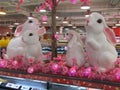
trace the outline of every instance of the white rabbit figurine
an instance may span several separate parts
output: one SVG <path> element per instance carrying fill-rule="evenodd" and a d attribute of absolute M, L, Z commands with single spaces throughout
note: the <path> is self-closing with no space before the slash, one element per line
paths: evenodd
<path fill-rule="evenodd" d="M 40 25 L 39 20 L 38 20 L 35 18 L 30 18 L 32 19 L 27 19 L 29 20 L 25 21 L 25 23 L 18 26 L 15 31 L 14 35 L 16 36 L 20 36 L 21 35 L 27 30 L 27 31 L 30 30 L 38 31 L 40 28 L 39 27 Z"/>
<path fill-rule="evenodd" d="M 77 60 L 76 61 L 76 63 L 74 64 L 76 64 L 80 67 L 84 65 L 85 61 L 84 60 L 84 51 L 83 46 L 84 48 L 83 43 L 80 37 L 79 33 L 75 32 L 77 31 L 70 30 L 66 32 L 66 38 L 68 41 L 68 46 L 67 44 L 68 49 L 66 55 L 66 64 L 71 67 L 73 66 L 73 59 Z"/>
<path fill-rule="evenodd" d="M 86 49 L 88 56 L 89 60 L 88 61 L 90 65 L 95 66 L 98 70 L 98 72 L 106 72 L 113 68 L 114 68 L 114 64 L 117 58 L 117 53 L 115 47 L 116 42 L 114 32 L 113 34 L 113 30 L 108 27 L 103 16 L 101 14 L 97 13 L 91 13 L 89 17 L 87 18 L 86 27 Z"/>
<path fill-rule="evenodd" d="M 44 27 L 43 29 L 36 31 L 32 30 L 24 31 L 24 32 L 21 36 L 13 38 L 10 42 L 7 47 L 7 51 L 5 55 L 5 57 L 6 59 L 15 57 L 16 56 L 22 55 L 26 57 L 27 58 L 31 58 L 39 60 L 37 59 L 40 59 L 41 61 L 42 57 L 42 49 L 39 39 L 39 35 L 43 35 L 44 33 L 44 29 L 45 31 Z"/>

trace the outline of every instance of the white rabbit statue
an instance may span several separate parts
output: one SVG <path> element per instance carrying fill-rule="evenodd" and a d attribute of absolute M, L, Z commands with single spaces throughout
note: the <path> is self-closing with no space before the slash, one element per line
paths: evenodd
<path fill-rule="evenodd" d="M 66 32 L 66 38 L 68 41 L 68 46 L 67 44 L 68 49 L 66 55 L 66 64 L 71 67 L 73 66 L 73 59 L 74 59 L 77 61 L 74 63 L 80 67 L 83 66 L 85 62 L 84 59 L 84 51 L 83 46 L 84 48 L 83 43 L 80 37 L 79 33 L 75 32 L 77 31 L 70 30 Z"/>
<path fill-rule="evenodd" d="M 26 31 L 28 30 L 24 31 L 24 32 L 21 36 L 13 38 L 8 45 L 7 48 L 6 54 L 4 55 L 6 59 L 12 58 L 16 56 L 22 55 L 26 57 L 24 58 L 29 58 L 38 59 L 36 60 L 40 59 L 41 61 L 42 57 L 42 49 L 39 39 L 39 35 L 43 35 L 45 31 L 44 27 L 43 29 L 37 30 L 39 31 L 30 30 Z"/>
<path fill-rule="evenodd" d="M 106 23 L 104 18 L 101 14 L 97 13 L 91 13 L 87 19 L 86 22 L 86 45 L 85 45 L 89 60 L 88 61 L 89 64 L 97 68 L 99 73 L 103 72 L 106 72 L 113 68 L 114 68 L 114 64 L 117 58 L 117 53 L 115 47 L 116 42 L 115 37 L 115 35 L 112 29 L 109 28 Z"/>
<path fill-rule="evenodd" d="M 33 18 L 26 20 L 24 24 L 19 25 L 16 29 L 14 34 L 15 36 L 19 36 L 23 34 L 26 30 L 34 30 L 38 31 L 40 28 L 39 27 L 40 25 L 39 20 L 36 19 L 36 18 Z M 42 26 L 42 28 L 43 28 L 43 27 Z"/>

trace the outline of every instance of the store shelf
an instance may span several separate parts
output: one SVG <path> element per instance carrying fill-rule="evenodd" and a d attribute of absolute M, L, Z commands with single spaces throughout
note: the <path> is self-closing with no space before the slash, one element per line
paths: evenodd
<path fill-rule="evenodd" d="M 120 90 L 120 83 L 107 81 L 103 81 L 90 79 L 84 78 L 71 77 L 65 76 L 56 75 L 48 74 L 39 73 L 33 74 L 29 74 L 25 72 L 22 71 L 12 70 L 11 71 L 6 69 L 0 69 L 0 75 L 2 75 L 16 77 L 28 79 L 37 80 L 48 81 L 56 83 L 65 84 L 74 85 L 88 87 L 101 89 L 108 90 Z"/>

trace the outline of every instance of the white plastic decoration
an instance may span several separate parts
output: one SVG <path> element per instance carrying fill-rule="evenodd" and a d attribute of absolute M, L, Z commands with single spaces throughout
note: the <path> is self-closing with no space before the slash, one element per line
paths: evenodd
<path fill-rule="evenodd" d="M 85 62 L 84 59 L 84 55 L 83 44 L 80 37 L 79 33 L 77 33 L 77 32 L 72 30 L 68 30 L 66 33 L 66 38 L 68 41 L 68 46 L 67 44 L 68 49 L 67 47 L 66 60 L 66 64 L 71 67 L 75 64 L 79 66 L 79 67 L 83 66 Z M 73 62 L 73 59 L 76 60 L 74 64 Z"/>
<path fill-rule="evenodd" d="M 44 32 L 40 30 L 38 31 L 29 30 L 27 31 L 26 31 L 20 36 L 12 39 L 8 45 L 7 50 L 5 56 L 6 60 L 7 58 L 11 58 L 21 55 L 25 56 L 27 58 L 32 58 L 36 60 L 36 59 L 39 60 L 39 59 L 42 60 L 42 55 L 43 57 L 41 44 L 39 40 L 39 32 L 42 36 L 42 32 L 43 34 Z M 43 28 L 42 30 L 44 30 Z"/>
<path fill-rule="evenodd" d="M 40 25 L 39 20 L 38 20 L 35 18 L 30 18 L 32 19 L 28 19 L 24 24 L 19 25 L 16 29 L 14 34 L 15 36 L 19 36 L 23 34 L 26 30 L 29 31 L 27 30 L 32 30 L 36 31 L 40 29 L 39 27 Z"/>
<path fill-rule="evenodd" d="M 93 13 L 87 18 L 86 29 L 86 33 L 87 31 L 86 38 L 86 50 L 88 55 L 89 61 L 88 59 L 89 64 L 97 68 L 98 70 L 98 72 L 104 72 L 108 71 L 113 68 L 114 68 L 114 64 L 117 58 L 117 53 L 115 47 L 114 47 L 116 43 L 115 36 L 112 29 L 109 28 L 106 23 L 104 18 L 101 14 L 97 13 Z"/>

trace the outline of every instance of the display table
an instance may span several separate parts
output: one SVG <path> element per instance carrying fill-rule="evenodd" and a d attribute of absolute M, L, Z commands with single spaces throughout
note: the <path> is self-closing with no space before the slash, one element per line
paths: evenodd
<path fill-rule="evenodd" d="M 55 75 L 47 74 L 39 73 L 33 74 L 29 74 L 25 72 L 21 71 L 14 70 L 0 69 L 0 75 L 10 76 L 14 77 L 25 78 L 29 79 L 38 80 L 48 81 L 56 83 L 67 84 L 81 86 L 95 88 L 107 90 L 120 90 L 120 83 L 113 82 L 107 81 L 94 80 L 83 78 L 79 78 L 64 76 Z"/>

